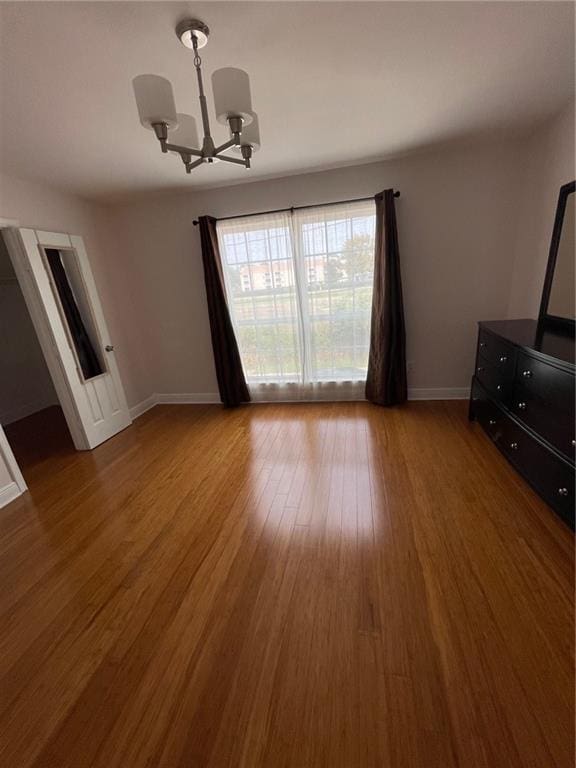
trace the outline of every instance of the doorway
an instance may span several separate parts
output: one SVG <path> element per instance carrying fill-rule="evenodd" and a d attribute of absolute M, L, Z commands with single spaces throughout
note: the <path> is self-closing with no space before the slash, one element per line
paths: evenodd
<path fill-rule="evenodd" d="M 3 234 L 0 229 L 0 356 L 2 371 L 0 378 L 0 422 L 19 467 L 26 478 L 34 465 L 57 452 L 74 452 L 74 446 L 61 405 L 19 282 L 10 258 Z"/>
<path fill-rule="evenodd" d="M 4 355 L 26 363 L 17 376 L 24 379 L 26 385 L 11 381 L 0 349 L 0 361 L 5 388 L 8 393 L 7 414 L 2 418 L 0 402 L 0 466 L 5 478 L 0 477 L 0 507 L 27 488 L 18 467 L 18 457 L 25 466 L 42 459 L 43 451 L 91 450 L 131 424 L 131 420 L 116 360 L 83 239 L 73 235 L 8 226 L 0 231 L 5 287 L 12 294 L 7 306 L 17 305 L 17 313 L 1 320 L 5 346 Z M 23 322 L 27 327 L 25 355 L 18 325 Z M 15 458 L 4 433 L 3 421 L 19 456 Z M 34 389 L 34 395 L 20 403 L 16 396 Z M 13 480 L 5 487 L 6 469 Z M 33 437 L 46 434 L 46 443 Z"/>

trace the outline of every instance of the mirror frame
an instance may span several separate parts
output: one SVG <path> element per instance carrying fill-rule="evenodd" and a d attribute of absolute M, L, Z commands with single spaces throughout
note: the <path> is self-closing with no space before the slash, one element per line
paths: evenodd
<path fill-rule="evenodd" d="M 551 240 L 548 260 L 541 301 L 539 313 L 539 322 L 544 322 L 552 324 L 574 332 L 576 323 L 574 318 L 566 318 L 548 314 L 548 307 L 553 281 L 559 245 L 562 232 L 564 218 L 567 200 L 569 195 L 575 193 L 576 187 L 576 180 L 561 186 L 559 194 Z"/>

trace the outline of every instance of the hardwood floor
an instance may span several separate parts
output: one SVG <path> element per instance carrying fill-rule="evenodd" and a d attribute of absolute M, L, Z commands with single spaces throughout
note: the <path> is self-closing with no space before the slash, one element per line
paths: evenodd
<path fill-rule="evenodd" d="M 7 767 L 194 768 L 372 768 L 567 768 L 573 766 L 573 542 L 571 533 L 513 471 L 480 430 L 467 422 L 465 402 L 432 402 L 388 410 L 361 403 L 250 406 L 229 412 L 214 406 L 161 406 L 146 413 L 135 425 L 92 452 L 78 453 L 50 420 L 34 433 L 33 445 L 12 433 L 30 492 L 0 511 L 0 764 Z"/>

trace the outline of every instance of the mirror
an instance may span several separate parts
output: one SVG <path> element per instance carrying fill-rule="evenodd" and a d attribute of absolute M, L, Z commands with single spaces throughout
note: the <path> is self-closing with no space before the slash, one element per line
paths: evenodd
<path fill-rule="evenodd" d="M 575 298 L 576 256 L 575 229 L 576 225 L 575 206 L 575 181 L 561 187 L 557 208 L 540 311 L 540 319 L 573 326 L 576 316 Z"/>
<path fill-rule="evenodd" d="M 575 238 L 575 196 L 572 192 L 567 197 L 559 243 L 557 252 L 556 261 L 548 305 L 548 314 L 559 317 L 575 318 L 575 265 L 576 261 Z"/>
<path fill-rule="evenodd" d="M 69 249 L 43 248 L 44 256 L 57 305 L 76 360 L 78 371 L 85 381 L 101 375 L 105 372 L 105 366 L 99 354 L 101 347 L 88 296 L 74 250 Z"/>

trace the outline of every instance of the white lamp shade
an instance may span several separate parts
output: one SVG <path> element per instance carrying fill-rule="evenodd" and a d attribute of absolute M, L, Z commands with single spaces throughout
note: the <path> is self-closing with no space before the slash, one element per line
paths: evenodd
<path fill-rule="evenodd" d="M 194 149 L 200 149 L 198 136 L 195 117 L 187 114 L 177 113 L 177 128 L 171 129 L 168 135 L 168 142 L 174 144 Z"/>
<path fill-rule="evenodd" d="M 257 151 L 260 147 L 261 142 L 260 141 L 259 124 L 258 115 L 254 112 L 251 113 L 252 120 L 249 125 L 243 125 L 240 140 L 241 146 L 234 146 L 235 151 L 241 152 L 241 147 L 243 145 L 250 145 L 253 151 Z"/>
<path fill-rule="evenodd" d="M 141 124 L 146 128 L 152 130 L 152 125 L 165 122 L 169 128 L 177 127 L 177 118 L 172 86 L 167 79 L 157 75 L 149 74 L 144 74 L 136 77 L 132 80 L 137 105 Z"/>
<path fill-rule="evenodd" d="M 212 82 L 216 116 L 218 121 L 226 126 L 228 118 L 239 116 L 243 118 L 245 126 L 250 123 L 252 110 L 249 77 L 245 71 L 229 67 L 216 70 L 212 75 Z"/>

